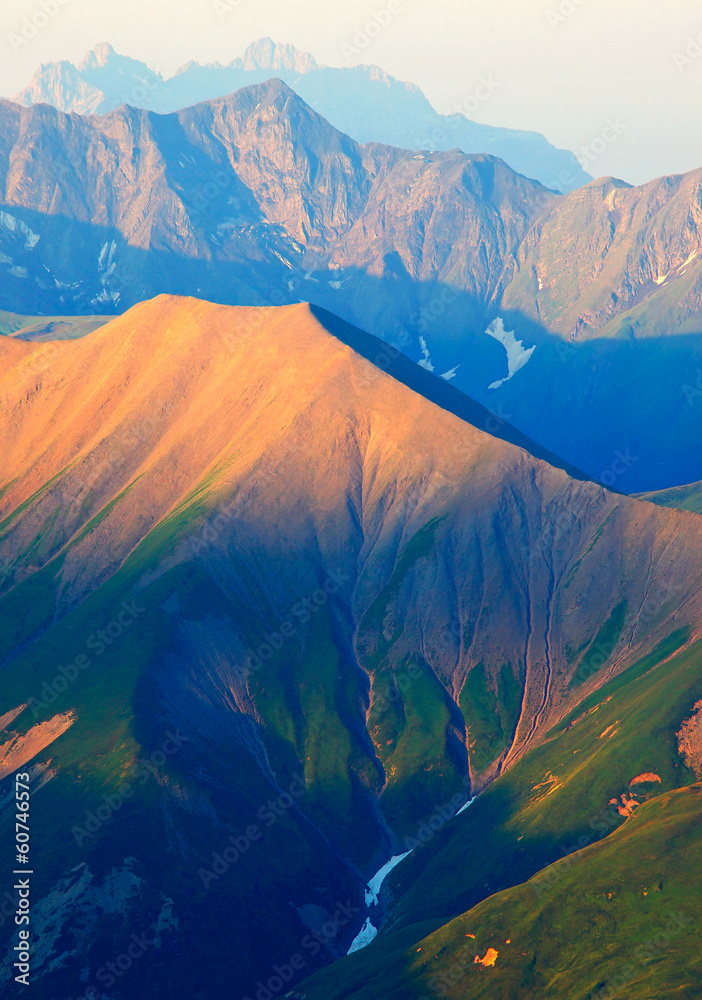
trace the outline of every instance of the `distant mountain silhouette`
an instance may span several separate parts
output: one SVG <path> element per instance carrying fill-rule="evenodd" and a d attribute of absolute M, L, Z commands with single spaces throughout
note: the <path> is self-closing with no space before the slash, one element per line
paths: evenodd
<path fill-rule="evenodd" d="M 458 148 L 468 153 L 487 153 L 504 159 L 514 170 L 561 191 L 571 190 L 591 180 L 572 153 L 555 148 L 540 133 L 491 127 L 470 120 L 470 115 L 496 90 L 492 82 L 476 78 L 475 86 L 481 98 L 468 94 L 463 109 L 444 115 L 437 113 L 417 86 L 397 81 L 375 65 L 344 68 L 319 66 L 311 55 L 266 37 L 250 45 L 244 54 L 227 65 L 188 63 L 167 80 L 141 62 L 117 54 L 106 42 L 96 47 L 76 66 L 66 61 L 42 65 L 27 86 L 13 100 L 27 106 L 46 102 L 62 111 L 101 115 L 126 104 L 167 114 L 206 100 L 219 98 L 244 87 L 265 82 L 273 75 L 285 81 L 316 111 L 358 142 L 379 142 L 411 149 L 446 150 Z"/>

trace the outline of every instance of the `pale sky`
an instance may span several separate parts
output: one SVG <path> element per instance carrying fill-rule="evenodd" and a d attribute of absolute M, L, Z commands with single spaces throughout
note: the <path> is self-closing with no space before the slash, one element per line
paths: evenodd
<path fill-rule="evenodd" d="M 439 112 L 448 112 L 473 96 L 483 76 L 500 85 L 470 116 L 485 123 L 541 131 L 553 143 L 582 153 L 593 176 L 612 174 L 638 184 L 659 175 L 702 167 L 702 2 L 696 0 L 375 0 L 150 0 L 6 0 L 0 10 L 0 94 L 9 98 L 27 84 L 39 63 L 67 59 L 76 62 L 98 42 L 109 41 L 120 53 L 141 59 L 167 76 L 187 60 L 227 62 L 241 54 L 249 43 L 265 35 L 312 53 L 321 64 L 376 63 L 399 79 L 418 83 Z M 41 26 L 27 42 L 20 35 L 33 32 L 31 21 Z M 377 19 L 385 23 L 365 31 L 365 26 Z"/>

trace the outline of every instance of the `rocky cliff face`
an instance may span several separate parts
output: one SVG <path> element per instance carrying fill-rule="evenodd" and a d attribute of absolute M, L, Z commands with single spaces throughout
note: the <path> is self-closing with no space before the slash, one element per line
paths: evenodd
<path fill-rule="evenodd" d="M 322 304 L 335 306 L 370 330 L 383 329 L 388 338 L 416 344 L 424 313 L 462 313 L 464 322 L 482 315 L 501 273 L 505 256 L 515 250 L 547 194 L 541 186 L 516 175 L 498 160 L 455 153 L 417 154 L 382 146 L 360 146 L 332 128 L 280 82 L 254 87 L 166 118 L 128 108 L 96 120 L 64 115 L 45 106 L 24 110 L 8 103 L 1 105 L 3 175 L 0 182 L 6 212 L 2 218 L 8 275 L 7 302 L 57 311 L 72 306 L 95 312 L 101 306 L 123 309 L 154 289 L 201 291 L 234 302 L 246 296 L 264 301 L 291 301 L 308 291 Z"/>
<path fill-rule="evenodd" d="M 699 269 L 702 246 L 702 170 L 688 174 L 662 178 L 636 189 L 613 179 L 601 179 L 553 205 L 533 227 L 507 271 L 499 300 L 501 308 L 517 310 L 573 343 L 597 337 L 656 337 L 692 330 L 699 332 L 700 291 Z"/>

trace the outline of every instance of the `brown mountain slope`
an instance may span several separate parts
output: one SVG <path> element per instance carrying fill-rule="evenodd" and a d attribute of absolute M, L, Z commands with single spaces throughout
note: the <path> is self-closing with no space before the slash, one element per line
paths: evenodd
<path fill-rule="evenodd" d="M 102 115 L 128 102 L 164 115 L 275 77 L 283 79 L 311 106 L 343 132 L 360 142 L 381 142 L 403 148 L 461 149 L 467 152 L 489 152 L 508 162 L 516 172 L 568 191 L 590 179 L 570 152 L 554 149 L 537 133 L 488 127 L 468 120 L 462 114 L 438 115 L 417 86 L 395 80 L 379 67 L 366 65 L 347 68 L 319 66 L 311 55 L 264 37 L 248 46 L 243 56 L 226 65 L 187 63 L 166 80 L 143 63 L 119 55 L 105 42 L 95 47 L 77 66 L 66 61 L 42 65 L 28 86 L 12 99 L 22 105 L 48 104 L 67 112 Z"/>
<path fill-rule="evenodd" d="M 1 548 L 5 590 L 60 556 L 54 615 L 63 615 L 111 575 L 157 524 L 178 512 L 201 516 L 227 501 L 232 517 L 216 547 L 245 560 L 277 566 L 275 581 L 266 582 L 267 597 L 280 613 L 300 589 L 300 569 L 289 556 L 342 568 L 353 581 L 349 605 L 360 662 L 372 673 L 379 658 L 397 666 L 403 657 L 421 654 L 457 702 L 469 669 L 484 665 L 490 688 L 504 663 L 526 691 L 515 743 L 533 738 L 573 694 L 567 683 L 581 663 L 579 679 L 590 680 L 600 651 L 590 647 L 601 625 L 608 669 L 619 668 L 657 640 L 673 611 L 679 623 L 696 622 L 702 529 L 690 515 L 638 503 L 568 475 L 424 400 L 327 333 L 306 305 L 265 310 L 220 308 L 197 301 L 162 297 L 140 306 L 80 341 L 41 345 L 0 341 L 4 364 L 0 395 L 6 419 L 0 431 L 3 474 Z M 181 543 L 159 557 L 165 567 L 186 559 L 192 550 Z M 403 552 L 415 544 L 424 569 L 403 565 Z"/>
<path fill-rule="evenodd" d="M 658 489 L 702 478 L 697 410 L 699 371 L 701 292 L 700 170 L 634 188 L 607 178 L 560 197 L 491 156 L 360 145 L 327 122 L 280 80 L 272 80 L 165 116 L 125 106 L 100 117 L 64 114 L 43 103 L 28 108 L 0 100 L 0 306 L 17 313 L 116 313 L 160 293 L 186 294 L 230 304 L 273 305 L 309 300 L 391 343 L 471 396 L 496 409 L 511 423 L 594 478 L 629 493 Z M 497 318 L 524 348 L 522 368 L 509 368 Z"/>
<path fill-rule="evenodd" d="M 255 982 L 294 953 L 311 929 L 332 925 L 334 933 L 305 965 L 305 973 L 344 952 L 363 923 L 363 882 L 443 803 L 455 805 L 541 738 L 549 725 L 593 688 L 668 637 L 671 649 L 699 635 L 702 523 L 695 515 L 621 497 L 528 452 L 526 440 L 475 403 L 460 409 L 450 387 L 370 337 L 307 305 L 247 310 L 163 295 L 78 340 L 36 344 L 0 337 L 0 572 L 1 752 L 7 765 L 32 769 L 34 846 L 43 863 L 32 893 L 36 913 L 52 923 L 34 967 L 44 997 L 76 995 L 104 964 L 126 950 L 135 926 L 159 940 L 115 996 L 201 995 L 203 961 L 212 975 L 207 997 L 256 994 Z M 235 843 L 242 856 L 224 870 L 214 858 Z M 231 972 L 232 914 L 246 914 L 236 922 L 236 970 Z M 112 910 L 102 905 L 111 879 L 116 884 Z M 269 802 L 285 806 L 269 826 Z M 132 778 L 146 760 L 145 784 Z M 12 965 L 0 959 L 0 983 Z"/>

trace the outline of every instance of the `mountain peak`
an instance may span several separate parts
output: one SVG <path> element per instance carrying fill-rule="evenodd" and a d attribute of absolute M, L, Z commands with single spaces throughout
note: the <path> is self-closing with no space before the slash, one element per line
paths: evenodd
<path fill-rule="evenodd" d="M 278 111 L 289 104 L 296 109 L 305 109 L 314 115 L 313 111 L 305 102 L 284 80 L 277 76 L 272 76 L 263 82 L 251 84 L 219 99 L 219 102 L 223 103 L 230 107 L 239 106 L 250 107 L 252 115 L 260 106 L 267 107 L 274 104 Z M 334 131 L 338 130 L 326 123 Z"/>
<path fill-rule="evenodd" d="M 305 73 L 317 67 L 317 63 L 311 54 L 299 51 L 293 45 L 276 43 L 268 36 L 250 44 L 247 48 L 241 61 L 241 68 L 245 70 L 285 70 Z"/>
<path fill-rule="evenodd" d="M 86 54 L 77 68 L 80 70 L 88 70 L 105 67 L 112 59 L 118 55 L 112 45 L 107 42 L 101 42 Z"/>
<path fill-rule="evenodd" d="M 370 142 L 417 150 L 433 144 L 442 149 L 460 147 L 466 153 L 489 152 L 502 158 L 519 174 L 539 179 L 549 187 L 576 188 L 591 180 L 571 153 L 553 148 L 542 135 L 488 127 L 469 121 L 462 115 L 444 116 L 437 113 L 417 85 L 398 81 L 378 66 L 324 67 L 311 54 L 264 36 L 248 45 L 244 54 L 223 65 L 217 61 L 204 65 L 191 60 L 166 79 L 139 60 L 119 54 L 107 41 L 97 44 L 77 67 L 68 62 L 43 65 L 28 85 L 13 98 L 24 107 L 42 103 L 83 115 L 103 115 L 127 102 L 164 115 L 220 98 L 274 75 L 284 78 L 311 108 L 345 134 L 362 144 Z"/>

